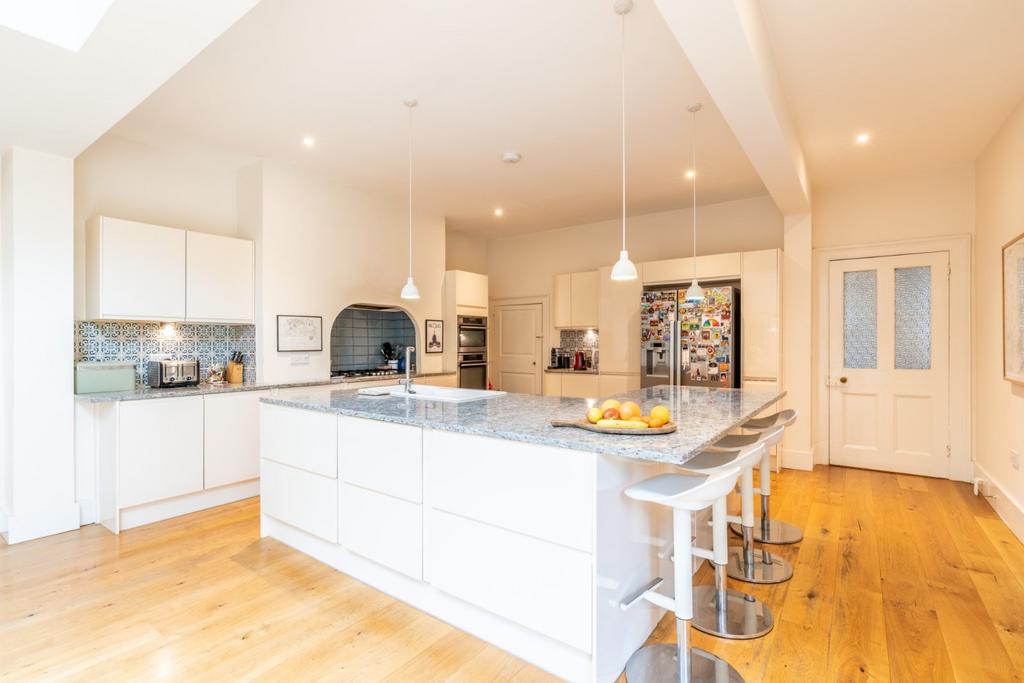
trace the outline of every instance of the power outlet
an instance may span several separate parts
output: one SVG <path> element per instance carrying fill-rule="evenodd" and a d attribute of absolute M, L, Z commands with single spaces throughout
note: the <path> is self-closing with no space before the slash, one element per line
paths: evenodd
<path fill-rule="evenodd" d="M 1020 470 L 1021 462 L 1021 456 L 1020 452 L 1014 449 L 1010 449 L 1010 462 L 1012 467 L 1016 470 Z"/>

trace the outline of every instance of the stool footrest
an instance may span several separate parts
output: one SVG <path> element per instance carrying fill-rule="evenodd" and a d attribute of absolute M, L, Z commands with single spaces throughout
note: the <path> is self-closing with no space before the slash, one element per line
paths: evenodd
<path fill-rule="evenodd" d="M 636 605 L 640 600 L 644 599 L 645 594 L 658 588 L 665 580 L 660 577 L 656 577 L 618 603 L 621 610 L 625 611 Z"/>

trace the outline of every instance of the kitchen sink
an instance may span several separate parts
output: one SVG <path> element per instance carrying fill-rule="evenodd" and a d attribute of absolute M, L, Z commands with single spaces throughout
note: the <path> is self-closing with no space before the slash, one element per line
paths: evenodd
<path fill-rule="evenodd" d="M 404 397 L 413 399 L 439 401 L 443 402 L 460 403 L 489 399 L 504 395 L 507 392 L 499 391 L 417 385 L 414 382 L 413 389 L 416 393 L 408 394 L 404 386 L 373 387 L 360 390 L 359 393 L 363 395 Z"/>

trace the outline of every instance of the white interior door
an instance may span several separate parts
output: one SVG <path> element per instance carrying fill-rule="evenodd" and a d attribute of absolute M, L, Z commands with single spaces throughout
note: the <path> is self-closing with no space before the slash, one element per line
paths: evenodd
<path fill-rule="evenodd" d="M 829 267 L 829 459 L 832 464 L 947 478 L 949 474 L 949 260 L 947 252 L 929 253 L 832 261 Z"/>
<path fill-rule="evenodd" d="M 496 389 L 516 393 L 540 395 L 542 391 L 541 347 L 543 335 L 542 305 L 538 303 L 501 305 L 494 309 L 494 325 L 495 341 L 492 346 L 494 357 L 493 374 Z"/>

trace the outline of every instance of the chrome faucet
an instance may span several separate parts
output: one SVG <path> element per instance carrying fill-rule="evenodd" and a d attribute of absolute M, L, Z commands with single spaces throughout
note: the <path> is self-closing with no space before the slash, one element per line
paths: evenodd
<path fill-rule="evenodd" d="M 406 378 L 404 382 L 407 394 L 415 394 L 416 392 L 412 389 L 413 381 L 411 374 L 411 354 L 417 350 L 412 346 L 407 346 L 405 349 L 405 368 Z"/>

